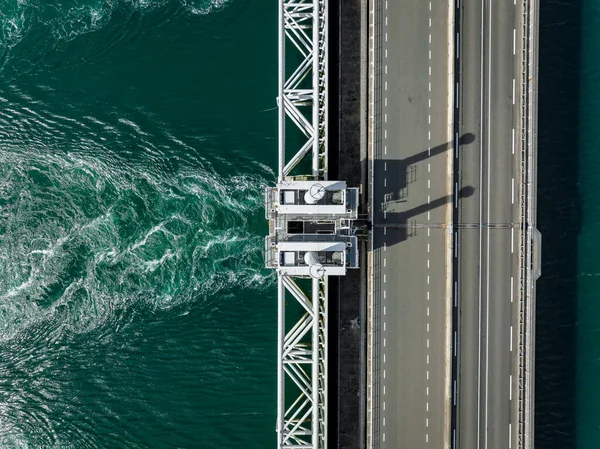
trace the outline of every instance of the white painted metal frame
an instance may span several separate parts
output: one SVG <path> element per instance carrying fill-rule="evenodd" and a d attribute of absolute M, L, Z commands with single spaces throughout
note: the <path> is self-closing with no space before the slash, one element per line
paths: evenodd
<path fill-rule="evenodd" d="M 328 69 L 327 48 L 328 44 L 327 31 L 327 0 L 279 0 L 279 92 L 278 96 L 279 116 L 279 127 L 278 131 L 279 149 L 278 182 L 283 181 L 306 155 L 312 151 L 312 176 L 316 179 L 327 179 L 327 77 Z M 294 123 L 306 138 L 305 142 L 287 162 L 286 155 L 286 116 Z M 299 57 L 300 62 L 288 78 L 286 70 L 286 51 L 289 46 L 294 51 L 291 57 Z M 311 78 L 311 85 L 307 86 L 307 77 Z"/>
<path fill-rule="evenodd" d="M 300 161 L 311 153 L 312 171 L 306 178 L 317 180 L 327 180 L 327 69 L 327 0 L 279 0 L 279 52 L 278 137 L 279 143 L 278 184 L 287 179 Z M 311 293 L 307 295 L 292 277 L 278 276 L 278 381 L 277 432 L 278 448 L 298 448 L 327 449 L 327 277 L 311 281 Z M 306 139 L 303 144 L 288 161 L 286 154 L 286 116 L 296 125 Z M 300 62 L 288 78 L 286 70 L 286 51 L 289 46 L 294 53 L 291 57 L 299 56 Z M 286 312 L 295 319 L 286 320 Z M 296 323 L 288 329 L 288 320 Z"/>

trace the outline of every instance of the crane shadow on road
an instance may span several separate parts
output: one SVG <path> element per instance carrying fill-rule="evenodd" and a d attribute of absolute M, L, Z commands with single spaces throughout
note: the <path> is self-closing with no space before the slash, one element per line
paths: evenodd
<path fill-rule="evenodd" d="M 374 249 L 382 247 L 385 241 L 387 247 L 397 244 L 417 235 L 420 232 L 425 232 L 428 226 L 427 220 L 413 221 L 412 219 L 425 213 L 446 205 L 453 202 L 453 193 L 445 196 L 435 199 L 428 203 L 417 206 L 402 212 L 381 212 L 380 217 L 375 219 L 374 232 Z M 472 196 L 475 191 L 475 187 L 467 186 L 458 191 L 458 198 L 460 199 Z M 438 229 L 443 230 L 445 225 L 437 223 L 432 226 L 438 226 Z"/>
<path fill-rule="evenodd" d="M 407 199 L 410 193 L 411 184 L 415 184 L 418 181 L 419 173 L 426 169 L 425 166 L 419 166 L 419 163 L 432 158 L 436 156 L 447 152 L 452 148 L 453 142 L 447 142 L 403 159 L 376 159 L 374 162 L 374 168 L 375 198 L 385 199 L 386 202 L 395 201 L 403 201 Z M 466 133 L 459 138 L 459 146 L 465 146 L 475 141 L 475 135 L 471 133 Z"/>

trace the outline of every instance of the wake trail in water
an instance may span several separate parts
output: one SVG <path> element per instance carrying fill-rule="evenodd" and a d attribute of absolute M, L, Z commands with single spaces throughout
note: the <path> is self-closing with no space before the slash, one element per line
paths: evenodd
<path fill-rule="evenodd" d="M 249 228 L 249 220 L 262 212 L 262 186 L 267 182 L 258 175 L 239 175 L 223 177 L 202 168 L 182 169 L 174 174 L 162 174 L 131 165 L 121 165 L 80 154 L 47 154 L 39 156 L 17 151 L 2 151 L 0 157 L 0 337 L 4 339 L 34 322 L 51 317 L 61 319 L 65 325 L 80 333 L 96 327 L 116 308 L 131 306 L 140 301 L 155 308 L 168 308 L 195 301 L 209 302 L 225 291 L 241 287 L 261 288 L 267 279 L 262 269 L 262 237 Z"/>
<path fill-rule="evenodd" d="M 70 41 L 81 35 L 99 30 L 107 25 L 116 12 L 130 16 L 136 13 L 147 13 L 169 7 L 193 15 L 206 15 L 217 11 L 227 6 L 230 0 L 69 0 L 58 2 L 54 0 L 0 0 L 0 60 L 8 50 L 24 39 L 33 26 L 41 26 L 47 29 L 46 35 L 58 40 Z"/>

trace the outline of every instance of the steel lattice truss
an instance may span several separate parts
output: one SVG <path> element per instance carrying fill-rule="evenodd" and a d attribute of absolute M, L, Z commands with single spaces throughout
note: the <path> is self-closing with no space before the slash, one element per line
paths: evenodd
<path fill-rule="evenodd" d="M 306 179 L 327 180 L 327 0 L 279 0 L 279 150 L 278 183 L 295 175 Z M 316 280 L 295 280 L 289 277 L 279 276 L 278 281 L 278 411 L 277 422 L 278 448 L 305 448 L 326 449 L 327 392 L 327 277 Z M 300 131 L 303 139 L 290 158 L 286 157 L 286 123 L 291 121 Z M 311 158 L 312 169 L 310 174 L 292 173 L 306 156 Z M 294 61 L 294 71 L 286 71 L 286 60 L 289 66 Z M 298 146 L 296 138 L 293 143 Z"/>
<path fill-rule="evenodd" d="M 291 175 L 293 170 L 301 160 L 312 152 L 312 176 L 316 179 L 327 179 L 327 30 L 327 0 L 321 0 L 312 2 L 300 0 L 279 0 L 279 157 L 278 182 Z M 305 138 L 303 144 L 288 161 L 286 157 L 286 116 L 295 124 Z M 299 61 L 291 74 L 286 70 L 286 61 Z M 292 51 L 287 55 L 288 48 Z"/>

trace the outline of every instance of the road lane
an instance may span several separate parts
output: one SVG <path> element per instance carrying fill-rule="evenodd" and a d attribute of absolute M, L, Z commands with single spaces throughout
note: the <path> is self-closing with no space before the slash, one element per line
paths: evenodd
<path fill-rule="evenodd" d="M 520 85 L 520 50 L 519 10 L 515 3 L 496 0 L 464 0 L 460 28 L 461 37 L 460 102 L 461 106 L 459 130 L 480 129 L 474 146 L 468 147 L 464 145 L 459 148 L 459 185 L 475 182 L 477 202 L 472 199 L 460 200 L 458 240 L 458 285 L 460 310 L 459 327 L 458 410 L 457 447 L 510 448 L 517 442 L 516 402 L 518 351 L 518 282 L 519 264 L 518 253 L 519 231 L 520 153 L 519 149 Z M 459 227 L 477 222 L 479 229 Z M 479 74 L 480 84 L 475 83 Z"/>
<path fill-rule="evenodd" d="M 475 189 L 475 194 L 470 197 L 460 199 L 457 224 L 458 258 L 457 278 L 458 302 L 460 310 L 458 321 L 458 381 L 456 447 L 478 448 L 480 422 L 480 357 L 481 329 L 481 298 L 482 288 L 481 281 L 483 233 L 479 227 L 472 229 L 460 228 L 461 224 L 473 224 L 478 225 L 483 221 L 482 194 L 481 189 L 482 183 L 484 146 L 482 125 L 483 103 L 483 49 L 482 45 L 483 31 L 483 3 L 479 0 L 464 0 L 460 11 L 459 48 L 459 119 L 458 134 L 472 133 L 476 136 L 471 143 L 460 143 L 458 154 L 457 169 L 459 186 L 472 185 Z"/>
<path fill-rule="evenodd" d="M 447 213 L 453 196 L 447 189 L 449 148 L 448 141 L 448 3 L 413 0 L 395 2 L 383 0 L 380 39 L 380 60 L 376 61 L 381 78 L 381 141 L 375 149 L 373 206 L 374 210 L 374 292 L 380 305 L 379 360 L 379 423 L 381 448 L 443 447 L 449 433 L 448 424 L 449 401 L 446 384 L 449 373 L 446 358 L 448 345 L 446 319 L 449 303 L 449 293 L 446 288 L 446 233 Z"/>

